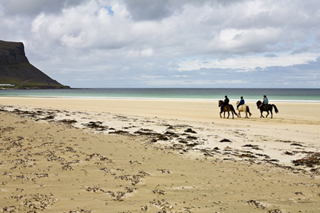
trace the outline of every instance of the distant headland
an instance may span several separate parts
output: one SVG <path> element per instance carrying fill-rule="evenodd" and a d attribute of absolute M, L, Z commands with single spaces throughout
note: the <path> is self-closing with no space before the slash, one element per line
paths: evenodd
<path fill-rule="evenodd" d="M 0 89 L 65 89 L 70 87 L 61 84 L 55 80 L 54 80 L 38 69 L 31 64 L 29 62 L 25 54 L 23 42 L 9 42 L 0 40 Z"/>

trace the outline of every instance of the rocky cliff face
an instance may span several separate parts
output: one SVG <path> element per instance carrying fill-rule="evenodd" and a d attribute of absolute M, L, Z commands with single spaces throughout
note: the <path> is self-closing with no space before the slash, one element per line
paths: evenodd
<path fill-rule="evenodd" d="M 0 40 L 0 84 L 14 84 L 16 88 L 68 88 L 67 86 L 63 86 L 58 82 L 52 79 L 31 64 L 29 62 L 25 54 L 23 42 L 8 42 Z"/>
<path fill-rule="evenodd" d="M 10 63 L 30 63 L 25 55 L 24 46 L 22 42 L 8 42 L 0 41 L 0 62 L 1 64 Z"/>

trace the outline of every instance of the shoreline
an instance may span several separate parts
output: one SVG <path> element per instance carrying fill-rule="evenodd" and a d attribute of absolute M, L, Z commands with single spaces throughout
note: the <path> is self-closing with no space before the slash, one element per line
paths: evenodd
<path fill-rule="evenodd" d="M 198 112 L 200 106 L 202 110 L 204 110 L 203 114 L 209 115 L 213 118 L 217 118 L 219 113 L 218 100 L 211 100 L 167 99 L 138 100 L 136 99 L 87 99 L 75 98 L 70 100 L 67 98 L 46 98 L 40 97 L 36 98 L 32 97 L 0 97 L 0 104 L 6 105 L 10 104 L 14 105 L 38 107 L 47 107 L 66 108 L 74 110 L 83 109 L 81 110 L 108 111 L 118 113 L 123 113 L 127 114 L 131 112 L 133 116 L 135 111 L 142 112 L 137 110 L 142 106 L 145 108 L 149 107 L 154 112 L 158 110 L 157 112 L 162 112 L 161 107 L 166 107 L 178 110 L 180 109 L 189 111 L 189 113 L 194 110 Z M 298 106 L 300 111 L 305 105 L 306 110 L 301 112 L 301 116 L 307 115 L 306 117 L 309 119 L 320 121 L 320 116 L 318 116 L 320 105 L 320 103 L 304 103 L 278 102 L 272 101 L 271 103 L 277 104 L 280 108 L 285 107 L 286 112 L 285 116 L 296 113 L 296 111 L 289 108 Z M 255 102 L 246 101 L 246 103 L 254 114 L 254 117 L 258 117 L 259 111 L 256 106 Z M 230 102 L 235 108 L 236 106 L 235 101 Z M 131 106 L 135 110 L 128 110 Z M 185 113 L 183 117 L 189 117 Z M 283 110 L 278 114 L 283 114 Z M 118 106 L 119 110 L 114 109 Z M 146 114 L 152 115 L 150 112 Z M 312 109 L 309 110 L 310 105 Z"/>
<path fill-rule="evenodd" d="M 0 98 L 8 99 L 12 98 L 13 99 L 19 98 L 17 99 L 63 99 L 84 100 L 113 100 L 118 101 L 122 100 L 131 101 L 187 101 L 198 102 L 196 101 L 205 102 L 216 102 L 223 99 L 205 98 L 165 98 L 133 97 L 89 97 L 85 96 L 81 97 L 77 96 L 54 96 L 50 97 L 40 96 L 0 96 Z M 271 103 L 288 103 L 315 104 L 320 104 L 320 100 L 284 100 L 286 99 L 279 100 L 275 99 L 271 101 L 273 102 Z M 256 103 L 257 100 L 253 99 L 246 99 L 246 103 Z M 240 100 L 238 99 L 230 99 L 231 104 L 235 105 L 235 103 Z"/>
<path fill-rule="evenodd" d="M 258 100 L 262 100 L 262 95 L 267 94 L 271 102 L 310 103 L 320 103 L 320 97 L 319 95 L 320 89 L 308 88 L 303 88 L 299 89 L 295 88 L 289 89 L 283 88 L 285 89 L 277 88 L 273 89 L 267 88 L 258 88 L 254 89 L 244 88 L 72 88 L 74 89 L 60 90 L 32 90 L 10 91 L 0 91 L 0 97 L 10 97 L 8 96 L 19 98 L 25 97 L 32 98 L 54 98 L 85 99 L 89 100 L 94 99 L 104 99 L 111 100 L 115 99 L 134 100 L 156 100 L 163 101 L 176 100 L 181 101 L 185 100 L 192 101 L 217 101 L 221 99 L 223 100 L 225 95 L 228 95 L 230 100 L 235 102 L 239 100 L 242 95 L 247 102 L 255 102 Z"/>

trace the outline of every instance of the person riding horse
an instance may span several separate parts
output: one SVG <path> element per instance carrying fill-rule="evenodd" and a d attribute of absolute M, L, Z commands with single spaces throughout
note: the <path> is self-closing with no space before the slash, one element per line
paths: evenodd
<path fill-rule="evenodd" d="M 233 104 L 229 104 L 229 98 L 228 100 L 227 96 L 224 97 L 226 97 L 225 101 L 221 100 L 218 101 L 218 106 L 221 107 L 220 116 L 220 118 L 223 111 L 224 115 L 224 119 L 225 117 L 225 112 L 229 113 L 228 114 L 228 118 L 227 116 L 228 119 L 230 115 L 230 111 L 232 113 L 232 117 L 233 119 L 235 114 L 237 117 L 237 113 L 235 111 L 233 106 L 231 105 Z"/>
<path fill-rule="evenodd" d="M 225 99 L 221 107 L 220 115 L 223 111 L 224 106 L 228 105 L 229 104 L 229 100 L 227 96 L 226 94 Z"/>
<path fill-rule="evenodd" d="M 266 111 L 267 113 L 266 117 L 268 117 L 270 111 L 271 115 L 271 119 L 273 116 L 272 108 L 273 109 L 274 107 L 275 113 L 278 113 L 279 111 L 275 104 L 270 104 L 268 103 L 268 99 L 266 95 L 263 96 L 263 101 L 261 102 L 260 100 L 256 103 L 259 110 L 260 108 L 261 116 L 259 117 L 265 117 L 262 115 L 263 111 Z"/>
<path fill-rule="evenodd" d="M 245 102 L 242 95 L 241 98 L 239 99 L 241 99 L 238 105 L 237 106 L 237 110 L 239 107 L 240 106 L 245 104 Z"/>
<path fill-rule="evenodd" d="M 265 96 L 264 94 L 262 103 L 260 107 L 260 108 L 263 107 L 263 106 L 268 104 L 268 99 L 266 95 Z"/>

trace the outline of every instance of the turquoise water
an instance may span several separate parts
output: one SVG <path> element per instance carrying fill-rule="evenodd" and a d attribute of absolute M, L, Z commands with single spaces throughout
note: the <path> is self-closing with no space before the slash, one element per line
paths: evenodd
<path fill-rule="evenodd" d="M 88 89 L 76 89 L 32 90 L 0 90 L 0 97 L 36 97 L 59 98 L 75 98 L 98 99 L 181 99 L 212 100 L 218 100 L 223 99 L 226 94 L 230 100 L 239 100 L 242 95 L 246 101 L 256 101 L 262 99 L 263 95 L 267 95 L 269 101 L 276 102 L 297 102 L 316 103 L 320 103 L 320 89 L 242 89 L 244 88 L 239 89 L 195 88 L 172 89 L 168 88 L 119 88 L 117 89 L 105 88 L 95 89 L 92 88 Z"/>

